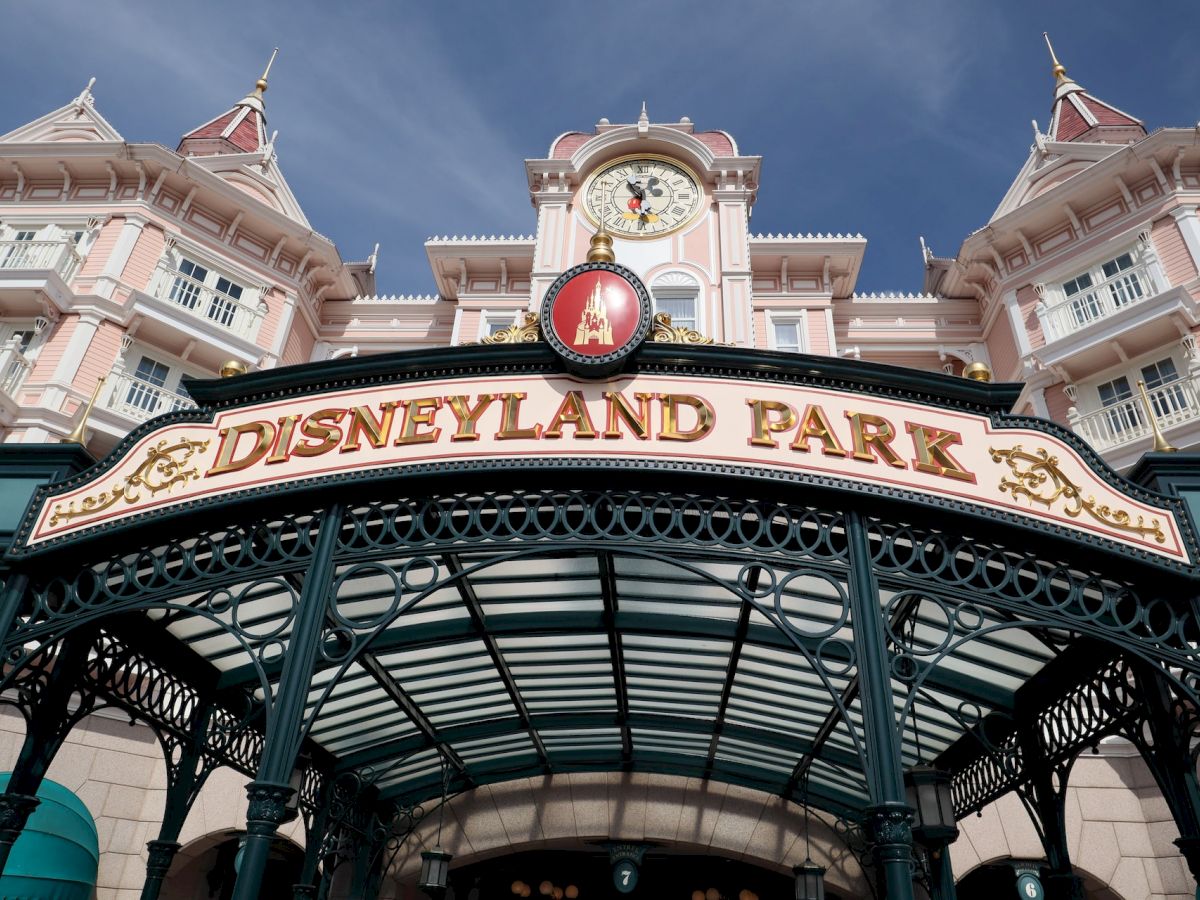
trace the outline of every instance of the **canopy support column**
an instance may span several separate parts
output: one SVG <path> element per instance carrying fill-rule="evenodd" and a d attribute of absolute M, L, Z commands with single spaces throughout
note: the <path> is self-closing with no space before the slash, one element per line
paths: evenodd
<path fill-rule="evenodd" d="M 330 803 L 333 791 L 333 778 L 330 776 L 325 778 L 316 803 L 312 809 L 304 805 L 305 831 L 305 856 L 297 883 L 293 885 L 293 900 L 312 900 L 317 897 L 321 882 L 320 865 L 331 825 L 331 818 L 329 814 Z"/>
<path fill-rule="evenodd" d="M 1181 835 L 1175 843 L 1186 860 L 1193 878 L 1200 882 L 1200 786 L 1197 781 L 1196 762 L 1189 745 L 1197 725 L 1197 713 L 1190 704 L 1177 702 L 1165 680 L 1149 664 L 1138 662 L 1134 668 L 1140 695 L 1146 710 L 1146 721 L 1152 742 L 1149 748 L 1139 741 L 1146 762 L 1157 782 Z"/>
<path fill-rule="evenodd" d="M 864 763 L 872 805 L 865 810 L 863 825 L 878 865 L 887 900 L 913 900 L 912 839 L 911 826 L 913 811 L 906 803 L 898 731 L 896 725 L 883 611 L 874 574 L 865 522 L 857 511 L 848 511 L 844 517 L 849 551 L 849 600 L 861 691 L 860 698 L 864 723 Z"/>
<path fill-rule="evenodd" d="M 1037 830 L 1047 857 L 1047 864 L 1044 879 L 1047 900 L 1086 900 L 1082 879 L 1074 873 L 1069 857 L 1065 821 L 1065 797 L 1070 764 L 1055 769 L 1046 757 L 1039 738 L 1036 719 L 1027 709 L 1018 718 L 1017 733 L 1028 781 L 1023 793 L 1027 804 L 1040 826 Z"/>
<path fill-rule="evenodd" d="M 265 742 L 256 779 L 247 786 L 248 799 L 247 830 L 241 866 L 231 900 L 257 900 L 274 836 L 287 815 L 287 803 L 294 791 L 289 782 L 302 742 L 302 721 L 324 623 L 333 570 L 333 558 L 342 518 L 342 506 L 333 504 L 325 513 L 320 522 L 312 558 L 304 580 L 295 621 L 288 645 L 274 702 L 269 712 Z"/>
<path fill-rule="evenodd" d="M 932 900 L 956 900 L 957 896 L 948 844 L 939 850 L 930 852 L 928 856 L 929 860 Z"/>
<path fill-rule="evenodd" d="M 158 900 L 163 884 L 174 858 L 181 846 L 177 840 L 195 800 L 212 770 L 205 757 L 203 744 L 206 731 L 212 717 L 212 706 L 206 706 L 198 715 L 189 740 L 165 739 L 160 735 L 167 767 L 168 786 L 164 814 L 157 839 L 148 842 L 147 873 L 139 900 Z M 173 749 L 179 749 L 178 762 L 173 761 Z"/>
<path fill-rule="evenodd" d="M 33 692 L 33 708 L 26 712 L 28 728 L 6 790 L 0 797 L 0 875 L 4 870 L 12 847 L 39 803 L 36 794 L 47 770 L 72 727 L 93 710 L 95 698 L 88 696 L 73 714 L 69 709 L 69 701 L 82 677 L 95 634 L 93 628 L 81 628 L 72 631 L 65 637 L 44 684 Z"/>

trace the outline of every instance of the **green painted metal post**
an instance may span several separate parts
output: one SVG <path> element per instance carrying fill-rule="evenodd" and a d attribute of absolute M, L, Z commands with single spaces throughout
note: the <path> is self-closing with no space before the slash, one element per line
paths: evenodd
<path fill-rule="evenodd" d="M 293 792 L 289 781 L 299 753 L 301 741 L 301 724 L 321 637 L 333 572 L 333 559 L 343 511 L 341 505 L 334 505 L 326 511 L 320 523 L 314 552 L 302 588 L 299 608 L 287 648 L 256 779 L 248 787 L 247 834 L 240 868 L 231 900 L 258 900 L 272 841 L 287 812 L 287 803 Z"/>
<path fill-rule="evenodd" d="M 849 598 L 860 688 L 866 757 L 863 761 L 872 805 L 865 810 L 863 824 L 881 874 L 887 900 L 913 900 L 911 826 L 913 811 L 906 803 L 898 731 L 895 716 L 883 614 L 872 564 L 865 522 L 858 511 L 848 511 L 845 516 L 849 565 Z"/>
<path fill-rule="evenodd" d="M 3 591 L 0 595 L 0 646 L 6 643 L 8 639 L 28 587 L 29 580 L 27 575 L 17 572 L 10 572 L 5 580 Z"/>
<path fill-rule="evenodd" d="M 932 888 L 932 900 L 956 900 L 957 896 L 950 857 L 949 846 L 930 852 L 929 857 Z"/>
<path fill-rule="evenodd" d="M 93 628 L 85 627 L 69 633 L 64 640 L 29 720 L 28 729 L 6 790 L 0 797 L 0 875 L 4 870 L 12 847 L 39 802 L 36 795 L 44 776 L 68 732 L 70 716 L 69 701 L 80 679 L 95 634 Z"/>
<path fill-rule="evenodd" d="M 168 770 L 169 778 L 164 814 L 157 838 L 147 843 L 147 873 L 139 900 L 158 900 L 163 884 L 174 858 L 181 846 L 178 838 L 192 806 L 211 770 L 204 766 L 203 747 L 206 731 L 212 718 L 213 708 L 210 701 L 193 723 L 191 740 L 184 748 L 178 763 Z"/>

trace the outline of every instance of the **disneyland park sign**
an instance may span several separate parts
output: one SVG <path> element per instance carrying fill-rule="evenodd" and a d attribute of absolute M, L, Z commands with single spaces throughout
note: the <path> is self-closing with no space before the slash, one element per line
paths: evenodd
<path fill-rule="evenodd" d="M 561 374 L 488 374 L 329 391 L 219 410 L 210 423 L 176 422 L 149 429 L 101 473 L 41 499 L 32 511 L 24 543 L 29 547 L 200 501 L 207 503 L 257 490 L 377 471 L 427 470 L 434 465 L 482 466 L 516 461 L 563 465 L 625 464 L 704 471 L 740 471 L 767 478 L 833 479 L 938 502 L 948 500 L 1058 527 L 1083 538 L 1100 537 L 1178 562 L 1191 562 L 1176 514 L 1169 506 L 1155 506 L 1103 477 L 1063 438 L 1034 428 L 998 426 L 985 414 L 817 386 L 690 374 L 611 374 L 650 332 L 650 302 L 633 274 L 609 264 L 589 264 L 567 272 L 548 295 L 540 315 L 541 333 L 571 370 Z"/>

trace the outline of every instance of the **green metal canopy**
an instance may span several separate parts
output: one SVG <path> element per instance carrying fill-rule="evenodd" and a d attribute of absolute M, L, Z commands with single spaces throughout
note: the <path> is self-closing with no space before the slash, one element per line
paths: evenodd
<path fill-rule="evenodd" d="M 99 856 L 98 833 L 94 822 L 84 803 L 68 788 L 46 778 L 36 792 L 40 802 L 14 845 L 0 882 L 0 896 L 8 900 L 89 900 L 96 885 Z M 0 777 L 0 790 L 7 789 L 11 773 L 2 773 Z"/>
<path fill-rule="evenodd" d="M 952 770 L 959 816 L 1016 787 L 1049 808 L 1075 754 L 1107 734 L 1158 735 L 1146 751 L 1167 794 L 1185 750 L 1165 709 L 1197 710 L 1200 569 L 990 509 L 916 498 L 904 489 L 816 475 L 792 478 L 725 465 L 686 466 L 666 455 L 658 460 L 479 460 L 367 471 L 345 466 L 339 480 L 258 484 L 238 494 L 196 497 L 165 518 L 141 517 L 14 553 L 0 608 L 9 616 L 7 689 L 34 718 L 42 677 L 58 686 L 64 721 L 73 676 L 86 693 L 150 721 L 168 753 L 168 821 L 177 829 L 211 767 L 229 764 L 251 776 L 251 816 L 277 822 L 299 774 L 311 875 L 319 860 L 359 851 L 376 864 L 444 794 L 525 776 L 588 771 L 642 771 L 725 780 L 807 804 L 897 850 L 879 858 L 894 886 L 911 879 L 902 771 L 930 762 Z M 1121 480 L 1075 437 L 1048 424 L 1007 416 L 1012 390 L 866 365 L 719 349 L 700 355 L 646 348 L 639 368 L 889 397 L 984 418 L 994 433 L 1017 427 L 1051 434 L 1109 487 L 1177 516 L 1193 549 L 1196 540 L 1182 503 Z M 175 413 L 130 435 L 121 452 L 131 451 L 166 425 L 196 423 L 242 405 L 398 382 L 554 371 L 543 351 L 515 348 L 389 357 L 249 376 L 240 384 L 191 385 L 202 411 Z M 47 502 L 77 486 L 69 480 L 42 490 Z"/>

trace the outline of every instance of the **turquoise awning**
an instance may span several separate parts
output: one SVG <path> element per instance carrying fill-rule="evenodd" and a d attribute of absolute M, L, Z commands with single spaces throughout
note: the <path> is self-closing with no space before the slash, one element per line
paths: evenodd
<path fill-rule="evenodd" d="M 6 900 L 89 900 L 95 885 L 99 859 L 98 836 L 95 824 L 85 805 L 72 791 L 54 781 L 44 780 L 37 793 L 41 801 L 12 849 L 4 874 L 0 878 L 0 896 Z M 7 788 L 11 773 L 1 773 L 0 790 Z"/>

